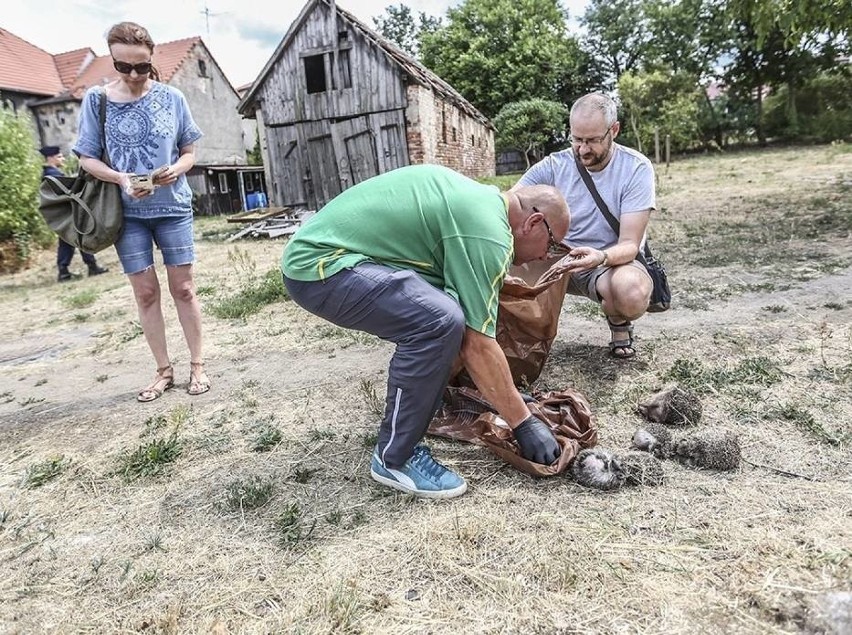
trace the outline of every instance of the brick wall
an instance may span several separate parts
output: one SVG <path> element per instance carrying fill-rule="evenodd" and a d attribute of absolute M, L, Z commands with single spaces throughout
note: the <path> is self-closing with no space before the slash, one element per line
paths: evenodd
<path fill-rule="evenodd" d="M 407 89 L 408 105 L 406 116 L 408 122 L 407 135 L 410 164 L 429 163 L 444 165 L 473 178 L 495 175 L 494 131 L 471 117 L 451 103 L 444 100 L 430 89 L 417 85 L 409 85 Z"/>

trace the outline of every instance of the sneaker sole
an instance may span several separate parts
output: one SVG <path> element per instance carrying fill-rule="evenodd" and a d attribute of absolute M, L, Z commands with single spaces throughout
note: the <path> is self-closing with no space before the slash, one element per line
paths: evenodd
<path fill-rule="evenodd" d="M 370 469 L 370 474 L 375 481 L 392 488 L 421 498 L 440 499 L 445 499 L 457 497 L 465 493 L 467 489 L 467 482 L 465 481 L 459 486 L 453 489 L 432 491 L 428 490 L 418 490 L 409 488 L 397 481 L 383 476 Z"/>

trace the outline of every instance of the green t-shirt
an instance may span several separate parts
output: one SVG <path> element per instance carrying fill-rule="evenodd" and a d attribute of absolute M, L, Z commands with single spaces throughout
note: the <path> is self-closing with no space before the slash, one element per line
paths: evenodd
<path fill-rule="evenodd" d="M 363 261 L 372 261 L 397 269 L 415 271 L 431 284 L 455 298 L 463 310 L 468 327 L 494 338 L 500 287 L 513 257 L 513 242 L 504 198 L 494 187 L 482 185 L 445 167 L 433 165 L 416 165 L 401 168 L 367 180 L 348 189 L 331 201 L 301 227 L 286 246 L 282 258 L 282 270 L 288 278 L 301 281 L 323 280 L 346 268 L 351 268 Z"/>

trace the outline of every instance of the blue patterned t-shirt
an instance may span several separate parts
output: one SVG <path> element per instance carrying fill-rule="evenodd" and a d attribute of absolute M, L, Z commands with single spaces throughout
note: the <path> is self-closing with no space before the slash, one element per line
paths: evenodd
<path fill-rule="evenodd" d="M 147 174 L 160 167 L 173 164 L 178 160 L 180 148 L 192 144 L 203 136 L 193 119 L 184 95 L 178 89 L 153 81 L 149 92 L 136 101 L 125 103 L 107 101 L 105 129 L 108 156 L 113 169 L 125 173 Z M 122 192 L 125 216 L 145 218 L 191 214 L 192 193 L 185 175 L 181 175 L 174 184 L 157 187 L 152 195 L 137 200 Z M 86 93 L 82 102 L 78 126 L 79 136 L 73 150 L 79 156 L 101 158 L 103 143 L 99 122 L 100 100 L 104 94 L 101 87 L 92 87 Z"/>

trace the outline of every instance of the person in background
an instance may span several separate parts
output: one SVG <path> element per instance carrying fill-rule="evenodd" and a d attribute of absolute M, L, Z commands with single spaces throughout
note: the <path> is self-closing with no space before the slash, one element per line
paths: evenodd
<path fill-rule="evenodd" d="M 558 187 L 565 197 L 573 214 L 571 230 L 564 242 L 573 257 L 562 269 L 571 273 L 567 293 L 584 296 L 601 305 L 611 331 L 610 354 L 616 358 L 629 358 L 635 355 L 632 321 L 646 313 L 654 283 L 644 267 L 636 258 L 643 243 L 651 212 L 655 207 L 655 178 L 652 164 L 643 154 L 614 142 L 620 130 L 614 100 L 600 93 L 590 93 L 580 98 L 573 104 L 570 114 L 571 148 L 554 153 L 531 167 L 514 187 L 542 184 Z M 620 233 L 616 234 L 603 215 L 581 177 L 575 158 L 576 153 L 613 216 L 620 221 Z"/>
<path fill-rule="evenodd" d="M 187 391 L 191 396 L 207 392 L 211 385 L 203 362 L 201 313 L 193 276 L 194 253 L 192 194 L 185 175 L 195 164 L 195 142 L 203 136 L 194 121 L 184 95 L 179 90 L 158 82 L 159 75 L 152 63 L 154 43 L 147 29 L 135 23 L 123 22 L 112 26 L 107 35 L 107 44 L 119 79 L 87 90 L 81 105 L 79 136 L 73 151 L 80 157 L 81 167 L 99 179 L 118 184 L 123 190 L 124 231 L 114 247 L 132 287 L 142 328 L 157 367 L 155 380 L 138 392 L 137 399 L 142 402 L 154 401 L 174 385 L 174 373 L 167 347 L 160 284 L 154 263 L 154 245 L 161 253 L 171 294 L 190 354 L 190 370 Z M 107 98 L 105 135 L 103 139 L 99 122 L 99 106 L 101 98 Z M 140 186 L 133 175 L 154 175 L 152 188 Z M 111 168 L 100 160 L 104 147 L 111 162 Z"/>
<path fill-rule="evenodd" d="M 567 232 L 570 219 L 567 205 L 556 187 L 535 186 L 502 193 L 439 165 L 414 165 L 394 170 L 361 182 L 334 198 L 296 232 L 281 257 L 284 281 L 291 298 L 303 308 L 339 326 L 364 331 L 397 344 L 389 366 L 385 410 L 371 464 L 371 476 L 381 484 L 424 498 L 449 498 L 463 494 L 468 486 L 463 478 L 436 461 L 422 441 L 430 421 L 438 409 L 453 366 L 459 357 L 482 395 L 491 403 L 511 428 L 523 457 L 549 466 L 560 454 L 560 447 L 547 425 L 532 414 L 513 382 L 506 357 L 495 339 L 499 292 L 509 266 L 546 258 Z"/>
<path fill-rule="evenodd" d="M 43 155 L 45 162 L 43 166 L 43 176 L 64 176 L 62 169 L 65 159 L 58 146 L 44 146 L 38 151 Z M 66 282 L 71 280 L 75 277 L 69 270 L 70 264 L 75 252 L 76 248 L 59 238 L 57 252 L 58 282 Z M 83 262 L 88 266 L 88 276 L 94 276 L 108 272 L 108 269 L 98 265 L 95 256 L 80 250 Z"/>

